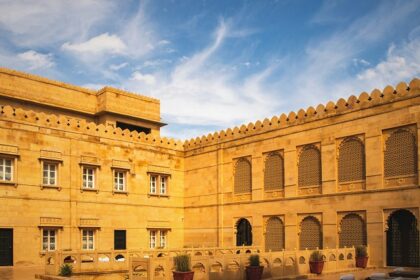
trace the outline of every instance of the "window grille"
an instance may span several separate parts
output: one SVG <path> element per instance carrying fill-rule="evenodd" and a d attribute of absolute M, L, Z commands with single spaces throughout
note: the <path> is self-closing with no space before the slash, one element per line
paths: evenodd
<path fill-rule="evenodd" d="M 408 175 L 412 175 L 417 173 L 417 152 L 416 137 L 410 132 L 407 130 L 401 129 L 392 133 L 386 141 L 386 145 L 384 157 L 384 169 L 385 177 L 391 177 Z"/>
<path fill-rule="evenodd" d="M 282 189 L 284 186 L 284 162 L 282 157 L 278 154 L 271 154 L 269 155 L 268 155 L 265 162 L 264 183 L 265 190 L 275 190 Z"/>
<path fill-rule="evenodd" d="M 349 247 L 361 245 L 367 245 L 366 234 L 366 228 L 364 220 L 357 214 L 352 213 L 346 215 L 341 221 L 340 225 L 341 229 L 339 236 L 339 241 L 340 247 Z"/>
<path fill-rule="evenodd" d="M 322 249 L 322 237 L 321 226 L 319 222 L 315 217 L 311 216 L 304 218 L 302 222 L 301 223 L 301 229 L 299 242 L 300 244 L 300 250 L 305 250 L 306 248 L 312 250 L 316 249 L 317 248 Z"/>
<path fill-rule="evenodd" d="M 249 161 L 245 159 L 239 159 L 236 164 L 235 170 L 234 181 L 234 192 L 237 193 L 250 193 L 252 188 L 251 169 L 251 165 Z"/>
<path fill-rule="evenodd" d="M 365 180 L 365 156 L 364 145 L 359 139 L 354 137 L 350 137 L 343 140 L 339 148 L 338 169 L 338 178 L 339 182 L 345 182 L 358 181 Z"/>
<path fill-rule="evenodd" d="M 266 251 L 279 251 L 283 249 L 284 249 L 284 225 L 282 221 L 278 218 L 276 217 L 271 217 L 267 222 L 266 228 L 265 243 L 265 247 Z"/>
<path fill-rule="evenodd" d="M 322 174 L 321 165 L 321 157 L 319 149 L 313 145 L 308 145 L 303 147 L 299 157 L 298 172 L 298 181 L 299 187 L 312 186 L 317 186 L 321 185 L 321 172 Z"/>

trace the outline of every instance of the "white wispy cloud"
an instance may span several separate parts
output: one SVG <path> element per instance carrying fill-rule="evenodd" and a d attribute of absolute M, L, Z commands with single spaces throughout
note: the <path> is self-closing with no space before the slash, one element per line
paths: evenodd
<path fill-rule="evenodd" d="M 103 0 L 65 1 L 35 0 L 18 1 L 10 0 L 2 0 L 0 4 L 0 30 L 8 31 L 8 39 L 18 46 L 31 48 L 55 44 L 55 43 L 77 38 L 83 39 L 88 35 L 92 27 L 103 22 L 115 12 L 118 3 L 115 1 Z"/>
<path fill-rule="evenodd" d="M 274 109 L 278 102 L 270 98 L 263 98 L 273 93 L 273 88 L 267 86 L 266 80 L 271 74 L 275 66 L 269 66 L 260 71 L 251 74 L 246 77 L 239 77 L 237 72 L 230 70 L 229 64 L 238 64 L 234 61 L 223 63 L 216 60 L 218 52 L 222 50 L 224 41 L 230 37 L 231 30 L 222 20 L 214 33 L 213 39 L 208 45 L 191 56 L 178 61 L 169 73 L 157 72 L 146 74 L 135 71 L 130 80 L 122 82 L 123 87 L 133 91 L 145 92 L 161 99 L 161 111 L 164 117 L 164 121 L 169 121 L 173 125 L 165 128 L 164 134 L 182 138 L 193 136 L 197 133 L 205 133 L 239 124 L 245 121 L 254 121 L 274 113 Z"/>
<path fill-rule="evenodd" d="M 357 75 L 358 80 L 359 80 L 365 84 L 374 85 L 384 85 L 388 83 L 397 83 L 398 81 L 402 81 L 410 79 L 420 74 L 420 39 L 416 39 L 405 43 L 397 47 L 394 43 L 389 47 L 386 59 L 380 62 L 373 67 L 366 69 Z"/>
<path fill-rule="evenodd" d="M 51 53 L 45 54 L 39 53 L 33 50 L 31 50 L 18 54 L 18 58 L 28 65 L 28 70 L 43 69 L 50 68 L 54 66 L 53 56 Z"/>
<path fill-rule="evenodd" d="M 88 40 L 84 42 L 78 43 L 71 43 L 67 42 L 62 45 L 61 49 L 68 51 L 78 54 L 96 55 L 111 54 L 123 54 L 126 49 L 126 45 L 116 34 L 110 35 L 108 33 L 104 33 L 97 36 L 93 37 Z"/>
<path fill-rule="evenodd" d="M 130 64 L 127 62 L 123 62 L 125 63 L 116 64 L 112 64 L 108 67 L 112 70 L 115 71 L 117 71 L 124 68 L 128 66 Z"/>
<path fill-rule="evenodd" d="M 280 81 L 283 85 L 280 95 L 288 101 L 282 106 L 282 111 L 296 110 L 323 103 L 353 94 L 357 95 L 362 91 L 369 91 L 376 87 L 385 86 L 384 82 L 377 79 L 374 84 L 360 78 L 364 77 L 367 79 L 368 73 L 379 72 L 375 67 L 381 63 L 368 62 L 372 65 L 363 65 L 361 72 L 350 73 L 349 69 L 354 66 L 354 59 L 358 59 L 363 52 L 384 41 L 394 32 L 398 32 L 397 26 L 401 23 L 400 18 L 409 18 L 415 10 L 416 4 L 414 0 L 395 3 L 383 2 L 373 11 L 349 23 L 346 28 L 321 39 L 312 39 L 307 45 L 305 54 L 298 60 L 291 62 L 287 72 L 283 73 Z M 409 79 L 408 75 L 400 75 L 394 76 L 390 75 L 387 83 L 398 83 L 397 79 Z M 406 54 L 414 50 L 416 43 L 410 49 L 403 46 L 407 43 L 402 43 L 398 48 L 407 49 Z M 414 74 L 413 71 L 405 71 L 400 67 L 400 72 Z M 295 93 L 286 99 L 288 92 Z M 393 17 L 387 16 L 391 10 Z M 394 59 L 392 56 L 384 60 Z"/>
<path fill-rule="evenodd" d="M 156 80 L 154 76 L 150 74 L 143 74 L 138 71 L 137 71 L 133 73 L 130 79 L 130 80 L 139 82 L 144 83 L 147 85 L 154 85 L 156 82 Z"/>

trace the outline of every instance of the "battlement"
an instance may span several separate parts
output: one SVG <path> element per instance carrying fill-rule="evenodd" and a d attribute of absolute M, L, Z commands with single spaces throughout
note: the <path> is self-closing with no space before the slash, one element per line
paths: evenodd
<path fill-rule="evenodd" d="M 116 128 L 112 126 L 90 122 L 73 118 L 69 118 L 65 116 L 35 112 L 30 110 L 24 110 L 20 108 L 14 108 L 8 105 L 4 106 L 1 106 L 0 116 L 0 120 L 5 120 L 13 122 L 29 124 L 47 128 L 67 131 L 79 134 L 107 138 L 111 139 L 136 143 L 140 143 L 153 146 L 162 147 L 175 150 L 183 150 L 182 142 L 171 138 L 161 137 L 157 135 L 148 135 L 143 132 L 131 131 L 127 129 Z"/>
<path fill-rule="evenodd" d="M 375 89 L 370 94 L 363 92 L 357 97 L 352 95 L 346 100 L 342 98 L 335 102 L 330 101 L 326 105 L 320 104 L 315 108 L 311 106 L 305 110 L 301 108 L 297 113 L 293 111 L 286 115 L 284 113 L 279 116 L 274 116 L 270 119 L 267 118 L 262 121 L 259 120 L 254 123 L 245 124 L 203 136 L 184 141 L 184 149 L 191 150 L 203 146 L 215 144 L 226 141 L 238 139 L 249 136 L 270 131 L 289 127 L 348 113 L 367 108 L 391 102 L 402 100 L 420 95 L 420 79 L 414 78 L 408 85 L 403 82 L 399 83 L 395 88 L 389 85 L 385 87 L 382 91 Z"/>

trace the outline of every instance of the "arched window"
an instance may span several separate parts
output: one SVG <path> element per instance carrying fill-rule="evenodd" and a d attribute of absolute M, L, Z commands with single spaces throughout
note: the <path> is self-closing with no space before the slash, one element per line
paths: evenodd
<path fill-rule="evenodd" d="M 364 144 L 356 137 L 350 137 L 343 140 L 339 147 L 338 168 L 338 182 L 345 182 L 358 181 L 365 180 L 365 155 Z"/>
<path fill-rule="evenodd" d="M 235 168 L 234 179 L 234 192 L 238 194 L 243 193 L 250 193 L 252 189 L 251 167 L 250 163 L 247 159 L 243 158 L 242 158 L 237 161 Z"/>
<path fill-rule="evenodd" d="M 266 225 L 265 244 L 265 250 L 267 251 L 271 250 L 272 251 L 279 251 L 283 249 L 284 249 L 284 225 L 282 221 L 277 217 L 273 217 L 269 218 Z"/>
<path fill-rule="evenodd" d="M 314 217 L 313 216 L 309 216 L 305 218 L 304 218 L 301 223 L 301 229 L 299 238 L 300 250 L 310 249 L 313 250 L 317 248 L 322 249 L 322 236 L 321 225 L 319 221 Z"/>
<path fill-rule="evenodd" d="M 236 245 L 239 246 L 243 246 L 243 245 L 247 246 L 251 246 L 252 244 L 252 227 L 250 223 L 247 219 L 243 218 L 237 222 L 236 227 Z"/>
<path fill-rule="evenodd" d="M 391 134 L 387 140 L 385 145 L 384 164 L 384 169 L 385 177 L 394 177 L 408 175 L 413 175 L 417 173 L 417 152 L 416 137 L 409 131 L 405 129 L 399 129 Z"/>
<path fill-rule="evenodd" d="M 418 267 L 420 264 L 419 245 L 419 232 L 417 224 L 417 218 L 409 211 L 405 209 L 401 209 L 394 212 L 390 215 L 387 222 L 388 228 L 386 233 L 387 243 L 387 266 L 397 266 Z"/>
<path fill-rule="evenodd" d="M 298 171 L 298 181 L 299 187 L 312 186 L 317 186 L 321 185 L 321 176 L 322 172 L 321 167 L 321 155 L 319 150 L 316 146 L 312 145 L 307 145 L 303 147 L 301 152 L 299 156 Z"/>
<path fill-rule="evenodd" d="M 339 243 L 340 247 L 349 247 L 361 245 L 367 245 L 366 238 L 366 228 L 364 220 L 358 215 L 354 213 L 347 214 L 342 220 L 340 224 L 341 230 L 339 234 Z"/>
<path fill-rule="evenodd" d="M 280 155 L 276 153 L 268 154 L 265 161 L 264 176 L 264 186 L 265 190 L 278 190 L 283 189 L 284 185 L 284 163 L 283 159 Z"/>

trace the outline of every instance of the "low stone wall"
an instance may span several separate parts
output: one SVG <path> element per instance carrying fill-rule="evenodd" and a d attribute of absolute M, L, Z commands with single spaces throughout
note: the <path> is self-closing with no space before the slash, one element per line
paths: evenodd
<path fill-rule="evenodd" d="M 60 266 L 67 263 L 72 265 L 74 273 L 128 272 L 131 280 L 167 280 L 172 279 L 173 263 L 173 257 L 184 252 L 191 255 L 192 268 L 195 273 L 194 280 L 212 280 L 225 279 L 240 280 L 245 279 L 244 274 L 245 268 L 249 263 L 248 259 L 251 254 L 259 254 L 261 263 L 264 267 L 263 278 L 291 276 L 309 274 L 309 260 L 312 250 L 292 251 L 264 252 L 258 247 L 234 247 L 230 248 L 193 248 L 187 249 L 165 250 L 119 251 L 112 250 L 106 251 L 59 251 L 47 253 L 45 257 L 46 261 L 45 267 L 46 275 L 58 275 Z M 339 249 L 327 249 L 321 250 L 325 261 L 324 268 L 324 273 L 352 270 L 355 266 L 355 248 L 341 248 Z"/>
<path fill-rule="evenodd" d="M 249 262 L 247 261 L 251 253 L 259 253 L 261 263 L 264 267 L 263 279 L 268 278 L 309 274 L 309 258 L 312 251 L 308 250 L 301 251 L 259 252 L 259 250 L 248 249 L 239 251 L 231 250 L 205 250 L 187 253 L 191 254 L 192 268 L 195 271 L 194 280 L 212 280 L 225 279 L 240 280 L 245 279 L 244 271 Z M 172 279 L 173 261 L 173 256 L 150 257 L 148 256 L 130 256 L 130 280 L 167 280 Z M 344 248 L 342 249 L 328 249 L 322 250 L 325 262 L 323 272 L 334 272 L 350 270 L 355 267 L 355 248 Z"/>

